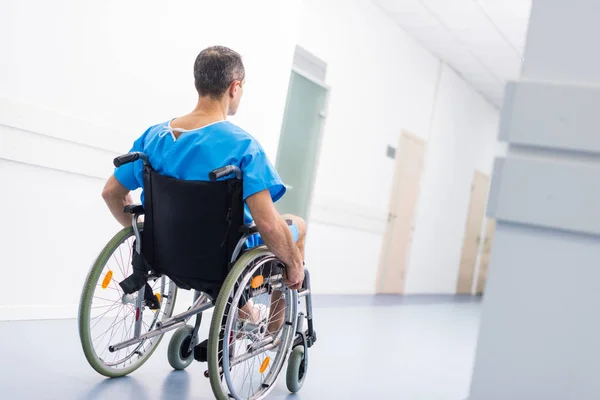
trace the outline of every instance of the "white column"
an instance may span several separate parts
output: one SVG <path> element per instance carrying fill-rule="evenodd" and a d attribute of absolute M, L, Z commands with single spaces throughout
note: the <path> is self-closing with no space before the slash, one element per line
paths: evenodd
<path fill-rule="evenodd" d="M 484 297 L 481 323 L 470 396 L 470 400 L 583 400 L 600 399 L 600 0 L 534 0 L 528 36 L 522 79 L 508 85 L 501 118 L 500 137 L 510 145 L 507 158 L 497 160 L 493 176 L 488 215 L 498 221 L 486 293 Z"/>

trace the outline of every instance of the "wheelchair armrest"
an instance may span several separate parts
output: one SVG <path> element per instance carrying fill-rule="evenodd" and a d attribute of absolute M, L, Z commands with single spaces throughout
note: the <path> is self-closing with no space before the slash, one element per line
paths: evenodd
<path fill-rule="evenodd" d="M 144 209 L 143 205 L 139 204 L 132 204 L 124 207 L 124 211 L 125 213 L 134 214 L 140 214 L 144 213 Z"/>
<path fill-rule="evenodd" d="M 258 229 L 254 223 L 250 223 L 252 224 L 245 224 L 241 226 L 240 227 L 239 232 L 242 233 L 247 236 L 257 233 L 258 233 Z"/>
<path fill-rule="evenodd" d="M 250 224 L 246 224 L 241 226 L 239 230 L 239 232 L 244 234 L 246 235 L 250 235 L 254 234 L 259 233 L 258 229 L 254 222 Z M 285 220 L 288 226 L 292 226 L 293 222 L 291 219 L 287 219 Z"/>
<path fill-rule="evenodd" d="M 113 161 L 114 166 L 118 168 L 119 167 L 125 164 L 136 161 L 136 160 L 140 159 L 143 161 L 144 165 L 148 165 L 149 161 L 147 155 L 141 152 L 132 152 L 116 157 Z"/>

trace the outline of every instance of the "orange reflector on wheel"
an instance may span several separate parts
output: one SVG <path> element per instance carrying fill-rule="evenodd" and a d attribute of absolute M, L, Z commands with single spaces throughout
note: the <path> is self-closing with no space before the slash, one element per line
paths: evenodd
<path fill-rule="evenodd" d="M 261 374 L 265 372 L 265 371 L 269 365 L 270 361 L 270 357 L 267 357 L 263 362 L 259 370 Z"/>
<path fill-rule="evenodd" d="M 110 283 L 111 279 L 112 280 L 113 273 L 110 269 L 107 274 L 105 276 L 102 282 L 102 285 L 101 285 L 103 289 L 107 288 Z"/>
<path fill-rule="evenodd" d="M 254 277 L 251 282 L 251 286 L 254 290 L 255 289 L 259 287 L 263 284 L 264 280 L 263 276 L 261 275 L 257 275 L 259 276 Z"/>
<path fill-rule="evenodd" d="M 158 311 L 160 310 L 161 302 L 161 297 L 160 293 L 156 292 L 154 296 L 155 296 L 157 303 L 152 305 L 150 308 L 150 309 L 154 311 Z"/>

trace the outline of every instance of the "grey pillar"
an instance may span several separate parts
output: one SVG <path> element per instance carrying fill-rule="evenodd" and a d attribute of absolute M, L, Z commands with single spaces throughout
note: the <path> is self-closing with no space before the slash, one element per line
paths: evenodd
<path fill-rule="evenodd" d="M 508 84 L 501 118 L 500 137 L 510 145 L 507 158 L 497 160 L 493 176 L 488 215 L 498 220 L 483 311 L 469 400 L 575 400 L 600 399 L 600 0 L 534 0 L 525 55 L 522 80 Z"/>

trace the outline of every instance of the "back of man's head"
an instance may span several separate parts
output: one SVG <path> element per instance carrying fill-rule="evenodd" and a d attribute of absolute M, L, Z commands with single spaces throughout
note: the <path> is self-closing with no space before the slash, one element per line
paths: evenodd
<path fill-rule="evenodd" d="M 194 66 L 194 70 L 195 86 L 200 96 L 208 96 L 216 100 L 220 100 L 233 81 L 237 80 L 241 82 L 245 76 L 245 69 L 240 55 L 236 52 L 226 47 L 220 46 L 213 46 L 205 49 L 197 56 Z"/>

